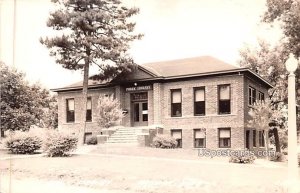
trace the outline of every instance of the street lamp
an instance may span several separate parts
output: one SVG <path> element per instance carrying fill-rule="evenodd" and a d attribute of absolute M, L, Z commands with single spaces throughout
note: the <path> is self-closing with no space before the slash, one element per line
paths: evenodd
<path fill-rule="evenodd" d="M 296 96 L 295 89 L 296 91 L 295 84 L 295 75 L 294 73 L 298 66 L 298 61 L 294 56 L 293 54 L 290 54 L 288 59 L 286 62 L 286 68 L 289 73 L 288 78 L 288 175 L 290 184 L 288 192 L 290 193 L 292 192 L 296 192 L 295 188 L 296 188 L 298 177 L 297 144 L 297 139 L 296 118 Z"/>

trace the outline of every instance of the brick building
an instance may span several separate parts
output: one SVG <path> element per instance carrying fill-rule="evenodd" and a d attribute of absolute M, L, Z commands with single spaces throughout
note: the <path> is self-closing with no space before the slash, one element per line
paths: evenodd
<path fill-rule="evenodd" d="M 127 113 L 120 124 L 128 129 L 162 127 L 164 134 L 169 134 L 176 138 L 181 148 L 250 148 L 264 146 L 262 132 L 252 128 L 247 128 L 248 112 L 252 104 L 257 100 L 264 100 L 268 95 L 267 90 L 272 87 L 269 83 L 247 68 L 241 68 L 228 64 L 209 56 L 193 58 L 153 63 L 141 65 L 125 80 L 120 81 L 114 80 L 110 82 L 89 81 L 87 113 L 87 121 L 86 125 L 88 134 L 99 134 L 99 128 L 95 120 L 95 114 L 98 98 L 100 94 L 108 95 L 113 94 L 120 102 L 121 106 Z M 75 132 L 80 125 L 80 121 L 85 114 L 81 109 L 81 103 L 82 82 L 62 88 L 52 90 L 58 93 L 59 128 Z"/>

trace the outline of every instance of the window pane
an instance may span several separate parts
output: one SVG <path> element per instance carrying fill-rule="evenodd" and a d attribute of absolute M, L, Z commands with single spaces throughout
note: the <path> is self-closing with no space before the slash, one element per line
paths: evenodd
<path fill-rule="evenodd" d="M 74 122 L 75 120 L 75 116 L 74 111 L 67 111 L 67 122 Z"/>
<path fill-rule="evenodd" d="M 91 98 L 88 98 L 87 101 L 87 110 L 93 109 L 92 108 L 92 103 Z"/>
<path fill-rule="evenodd" d="M 203 138 L 199 139 L 195 139 L 195 148 L 205 148 L 205 139 Z"/>
<path fill-rule="evenodd" d="M 223 148 L 226 147 L 230 147 L 230 138 L 221 138 L 219 142 L 219 147 Z"/>
<path fill-rule="evenodd" d="M 181 139 L 181 131 L 171 131 L 171 134 L 173 138 L 177 139 Z"/>
<path fill-rule="evenodd" d="M 230 98 L 230 86 L 228 85 L 221 85 L 223 86 L 219 86 L 219 95 L 220 93 L 219 99 L 222 100 L 229 100 Z"/>
<path fill-rule="evenodd" d="M 92 110 L 87 110 L 86 115 L 86 121 L 92 121 Z"/>
<path fill-rule="evenodd" d="M 221 138 L 230 138 L 230 130 L 228 129 L 220 129 L 220 135 L 219 133 L 220 137 Z"/>
<path fill-rule="evenodd" d="M 173 103 L 175 104 L 171 104 L 171 109 L 172 113 L 171 116 L 181 116 L 181 103 Z"/>
<path fill-rule="evenodd" d="M 179 90 L 177 91 L 172 91 L 172 103 L 181 103 L 181 91 Z"/>
<path fill-rule="evenodd" d="M 148 103 L 142 103 L 142 120 L 144 121 L 148 121 Z"/>
<path fill-rule="evenodd" d="M 202 87 L 202 89 L 195 89 L 195 100 L 196 102 L 200 101 L 204 101 L 205 99 L 205 91 Z"/>
<path fill-rule="evenodd" d="M 195 138 L 205 138 L 205 132 L 200 130 L 195 130 Z"/>
<path fill-rule="evenodd" d="M 139 122 L 139 103 L 134 103 L 134 120 L 135 122 Z"/>
<path fill-rule="evenodd" d="M 182 139 L 176 139 L 177 143 L 177 148 L 181 148 L 182 146 Z"/>
<path fill-rule="evenodd" d="M 199 102 L 195 102 L 195 108 L 194 106 L 195 110 L 195 115 L 205 115 L 205 101 L 201 101 Z"/>
<path fill-rule="evenodd" d="M 219 113 L 222 113 L 220 114 L 225 113 L 230 113 L 231 109 L 230 108 L 230 100 L 225 100 L 227 101 L 219 101 Z"/>
<path fill-rule="evenodd" d="M 75 99 L 67 99 L 67 103 L 68 107 L 67 107 L 69 111 L 74 111 L 74 105 L 75 107 L 74 100 Z"/>
<path fill-rule="evenodd" d="M 264 93 L 260 92 L 259 93 L 259 100 L 264 100 L 265 98 L 264 97 Z"/>

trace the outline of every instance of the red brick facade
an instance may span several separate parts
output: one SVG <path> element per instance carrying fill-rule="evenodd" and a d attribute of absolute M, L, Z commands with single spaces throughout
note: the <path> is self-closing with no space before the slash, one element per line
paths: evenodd
<path fill-rule="evenodd" d="M 220 76 L 214 76 L 198 77 L 187 79 L 180 79 L 162 82 L 144 82 L 143 84 L 150 85 L 152 89 L 147 91 L 148 95 L 148 126 L 155 125 L 161 125 L 164 129 L 164 133 L 169 134 L 172 129 L 182 129 L 182 148 L 194 148 L 194 129 L 206 129 L 206 148 L 213 149 L 219 148 L 219 139 L 218 128 L 230 128 L 231 133 L 230 142 L 231 140 L 230 148 L 242 148 L 246 147 L 245 141 L 246 137 L 245 131 L 250 130 L 250 137 L 249 144 L 252 148 L 252 130 L 247 128 L 246 124 L 248 117 L 249 106 L 248 103 L 248 87 L 251 86 L 257 90 L 264 93 L 267 98 L 267 86 L 258 83 L 259 81 L 252 79 L 245 74 L 237 73 L 233 73 Z M 91 132 L 95 134 L 99 134 L 99 128 L 95 120 L 95 113 L 97 106 L 97 100 L 100 94 L 113 94 L 120 102 L 122 108 L 127 110 L 128 114 L 123 119 L 121 125 L 128 127 L 133 126 L 133 112 L 131 98 L 131 93 L 137 92 L 127 92 L 125 87 L 133 87 L 133 82 L 125 85 L 117 85 L 107 88 L 98 88 L 90 89 L 88 94 L 92 99 L 92 122 L 86 122 L 87 132 Z M 58 93 L 59 113 L 59 127 L 74 132 L 78 130 L 83 113 L 80 107 L 81 95 L 81 90 L 75 91 L 64 91 Z M 230 85 L 230 99 L 231 113 L 222 115 L 218 114 L 218 85 L 223 85 L 225 84 Z M 194 96 L 193 89 L 196 87 L 205 87 L 205 107 L 206 114 L 203 116 L 194 116 Z M 171 117 L 171 89 L 181 89 L 182 95 L 182 117 Z M 66 123 L 66 98 L 75 98 L 75 123 Z"/>

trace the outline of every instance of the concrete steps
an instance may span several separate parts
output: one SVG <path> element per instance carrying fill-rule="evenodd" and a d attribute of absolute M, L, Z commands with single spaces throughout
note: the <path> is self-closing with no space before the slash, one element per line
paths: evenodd
<path fill-rule="evenodd" d="M 109 137 L 106 143 L 107 144 L 131 144 L 136 145 L 138 144 L 137 135 L 136 129 L 132 127 L 123 127 L 125 128 L 120 128 L 113 134 Z"/>

